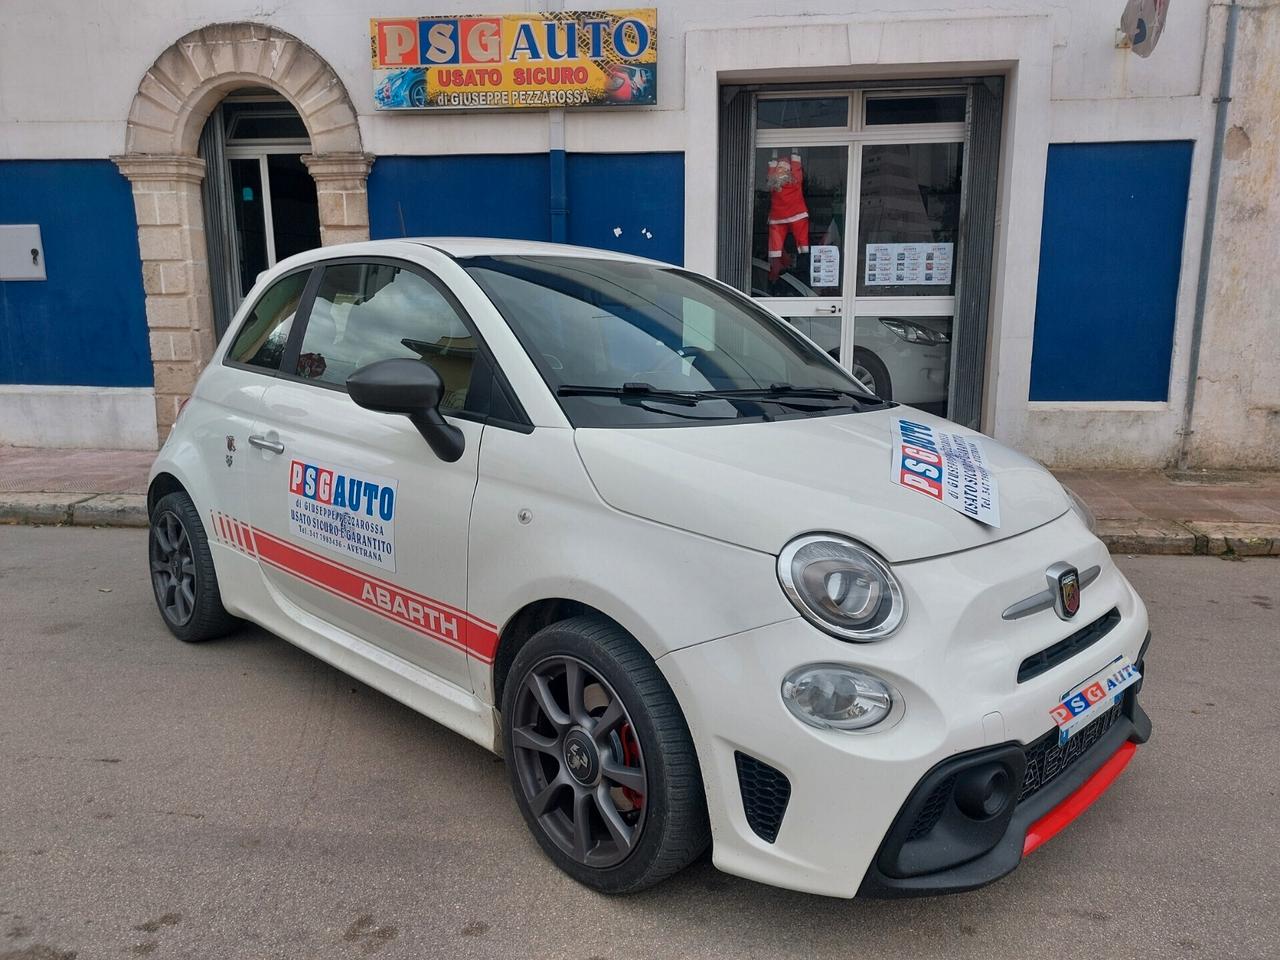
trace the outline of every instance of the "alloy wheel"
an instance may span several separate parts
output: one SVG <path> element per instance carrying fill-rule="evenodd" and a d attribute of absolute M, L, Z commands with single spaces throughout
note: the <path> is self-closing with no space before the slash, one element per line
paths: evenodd
<path fill-rule="evenodd" d="M 874 375 L 863 365 L 855 361 L 851 370 L 852 376 L 864 387 L 872 393 L 878 395 L 876 381 Z"/>
<path fill-rule="evenodd" d="M 644 758 L 627 707 L 610 685 L 586 663 L 573 657 L 554 656 L 537 663 L 525 677 L 516 698 L 510 733 L 518 784 L 531 811 L 553 842 L 577 862 L 597 869 L 619 865 L 635 849 L 644 828 L 648 787 Z"/>
<path fill-rule="evenodd" d="M 166 510 L 155 516 L 151 526 L 150 549 L 150 566 L 154 590 L 165 617 L 176 626 L 186 625 L 194 613 L 196 598 L 196 573 L 192 542 L 182 521 L 173 511 Z"/>

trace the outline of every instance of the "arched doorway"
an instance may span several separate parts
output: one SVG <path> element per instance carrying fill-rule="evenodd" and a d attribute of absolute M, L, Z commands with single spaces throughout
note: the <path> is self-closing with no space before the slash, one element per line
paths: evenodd
<path fill-rule="evenodd" d="M 241 301 L 261 273 L 287 257 L 321 245 L 317 187 L 301 158 L 310 154 L 310 141 L 305 124 L 289 102 L 268 88 L 247 88 L 230 93 L 211 113 L 201 134 L 198 153 L 205 163 L 202 197 L 210 279 L 210 295 L 215 333 L 220 338 Z"/>
<path fill-rule="evenodd" d="M 153 366 L 158 436 L 163 440 L 217 341 L 211 277 L 212 261 L 202 193 L 207 168 L 198 148 L 209 117 L 228 96 L 250 88 L 283 99 L 302 122 L 311 152 L 298 156 L 315 183 L 320 242 L 329 244 L 368 239 L 367 176 L 373 158 L 363 152 L 356 112 L 341 81 L 325 61 L 299 39 L 262 23 L 214 24 L 189 33 L 163 52 L 143 77 L 131 107 L 126 134 L 126 153 L 112 158 L 131 183 L 134 199 Z M 218 263 L 218 283 L 226 284 L 227 262 Z"/>

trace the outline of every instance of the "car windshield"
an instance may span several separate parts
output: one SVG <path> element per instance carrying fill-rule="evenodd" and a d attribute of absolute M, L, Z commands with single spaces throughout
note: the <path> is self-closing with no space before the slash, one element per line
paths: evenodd
<path fill-rule="evenodd" d="M 654 264 L 579 257 L 535 256 L 467 257 L 462 265 L 492 300 L 529 353 L 574 426 L 684 425 L 749 419 L 764 420 L 849 413 L 883 405 L 823 353 L 749 299 L 688 271 Z"/>

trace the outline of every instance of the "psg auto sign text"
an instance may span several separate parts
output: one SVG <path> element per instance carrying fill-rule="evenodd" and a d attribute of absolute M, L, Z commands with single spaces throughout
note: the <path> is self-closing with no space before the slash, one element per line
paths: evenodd
<path fill-rule="evenodd" d="M 288 480 L 288 496 L 289 528 L 294 537 L 312 542 L 333 552 L 394 572 L 395 568 L 394 532 L 397 486 L 396 480 L 330 464 L 292 460 Z"/>
<path fill-rule="evenodd" d="M 557 11 L 541 13 L 387 19 L 372 19 L 370 33 L 376 108 L 386 110 L 655 105 L 656 101 L 657 40 L 656 9 L 648 8 L 608 11 Z"/>

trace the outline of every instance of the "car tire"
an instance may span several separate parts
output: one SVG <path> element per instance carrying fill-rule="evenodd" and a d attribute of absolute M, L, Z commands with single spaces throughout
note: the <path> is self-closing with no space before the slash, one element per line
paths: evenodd
<path fill-rule="evenodd" d="M 414 82 L 409 93 L 409 101 L 412 106 L 416 108 L 421 108 L 426 106 L 426 86 L 424 81 L 419 80 Z"/>
<path fill-rule="evenodd" d="M 860 382 L 869 387 L 876 396 L 883 400 L 892 400 L 892 383 L 887 368 L 876 354 L 864 348 L 854 348 L 854 360 L 851 372 Z"/>
<path fill-rule="evenodd" d="M 645 650 L 619 626 L 602 618 L 583 616 L 554 623 L 541 630 L 516 654 L 502 695 L 504 752 L 516 801 L 531 831 L 548 857 L 578 882 L 606 894 L 625 894 L 645 889 L 676 873 L 697 858 L 711 842 L 705 797 L 695 750 L 684 716 L 667 682 Z M 575 706 L 568 694 L 573 687 L 581 691 Z"/>
<path fill-rule="evenodd" d="M 199 642 L 223 636 L 235 629 L 241 622 L 223 608 L 217 578 L 206 534 L 198 512 L 186 492 L 176 491 L 161 498 L 151 510 L 148 553 L 153 591 L 161 617 L 172 634 L 184 642 Z"/>

